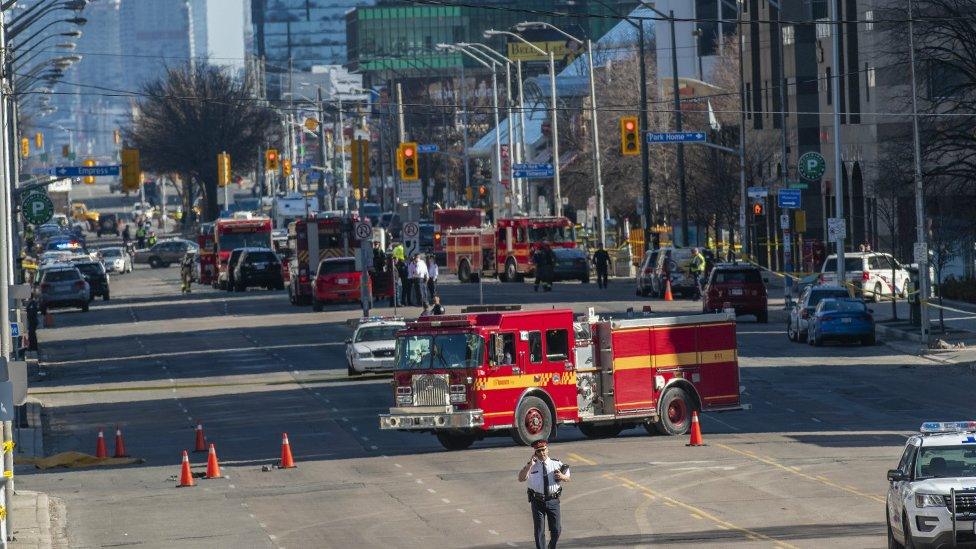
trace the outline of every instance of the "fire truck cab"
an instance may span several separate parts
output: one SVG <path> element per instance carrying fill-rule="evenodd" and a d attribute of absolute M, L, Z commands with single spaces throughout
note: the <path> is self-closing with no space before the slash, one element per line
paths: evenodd
<path fill-rule="evenodd" d="M 251 247 L 272 248 L 272 223 L 270 218 L 259 216 L 255 216 L 247 212 L 236 212 L 233 218 L 219 219 L 215 222 L 213 247 L 215 258 L 215 276 L 212 281 L 213 286 L 220 289 L 227 289 L 228 275 L 228 262 L 232 251 L 238 248 Z"/>
<path fill-rule="evenodd" d="M 199 248 L 198 257 L 198 264 L 197 283 L 204 285 L 212 285 L 216 276 L 216 261 L 217 255 L 214 250 L 214 244 L 215 240 L 213 223 L 202 223 L 197 234 L 197 243 Z"/>
<path fill-rule="evenodd" d="M 443 238 L 448 270 L 463 282 L 472 282 L 483 276 L 497 276 L 502 282 L 516 282 L 535 274 L 535 266 L 532 262 L 532 253 L 545 241 L 552 247 L 576 248 L 574 227 L 567 217 L 519 217 L 498 219 L 492 228 L 464 228 L 448 231 Z"/>
<path fill-rule="evenodd" d="M 734 315 L 724 314 L 627 319 L 575 318 L 572 310 L 498 311 L 488 306 L 484 312 L 420 318 L 398 334 L 393 384 L 394 407 L 380 417 L 380 428 L 434 433 L 446 449 L 462 449 L 487 436 L 510 434 L 519 445 L 554 437 L 558 425 L 575 425 L 588 437 L 611 437 L 629 427 L 642 426 L 649 432 L 677 435 L 689 432 L 692 412 L 740 409 L 739 376 Z"/>

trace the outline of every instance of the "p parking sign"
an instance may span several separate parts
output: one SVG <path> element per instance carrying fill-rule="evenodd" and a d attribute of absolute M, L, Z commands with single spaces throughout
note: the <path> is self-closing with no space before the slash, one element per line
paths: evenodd
<path fill-rule="evenodd" d="M 36 225 L 44 224 L 53 217 L 54 209 L 53 203 L 46 193 L 42 192 L 33 192 L 26 195 L 22 201 L 22 212 L 26 220 L 30 223 Z"/>
<path fill-rule="evenodd" d="M 806 180 L 815 181 L 819 180 L 825 172 L 825 159 L 819 152 L 806 152 L 799 159 L 798 166 L 798 170 L 801 176 Z"/>

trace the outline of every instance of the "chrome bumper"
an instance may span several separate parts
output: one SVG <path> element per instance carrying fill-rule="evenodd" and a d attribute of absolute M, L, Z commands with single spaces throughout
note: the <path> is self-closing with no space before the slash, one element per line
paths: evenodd
<path fill-rule="evenodd" d="M 380 430 L 422 430 L 445 429 L 462 429 L 479 428 L 484 425 L 484 418 L 483 411 L 479 409 L 458 411 L 453 411 L 451 406 L 434 406 L 432 407 L 391 408 L 389 414 L 381 414 L 379 418 Z"/>

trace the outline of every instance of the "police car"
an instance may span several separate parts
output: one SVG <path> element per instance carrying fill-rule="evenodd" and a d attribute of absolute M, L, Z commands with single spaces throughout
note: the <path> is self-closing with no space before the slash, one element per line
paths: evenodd
<path fill-rule="evenodd" d="M 888 471 L 889 486 L 886 502 L 888 547 L 923 548 L 976 547 L 976 421 L 928 422 L 922 424 L 919 435 L 912 436 L 909 440 L 897 468 Z"/>
<path fill-rule="evenodd" d="M 369 372 L 393 371 L 395 362 L 395 340 L 397 332 L 404 329 L 406 324 L 401 318 L 385 317 L 367 317 L 359 320 L 352 337 L 346 340 L 346 352 L 348 375 L 357 376 Z"/>

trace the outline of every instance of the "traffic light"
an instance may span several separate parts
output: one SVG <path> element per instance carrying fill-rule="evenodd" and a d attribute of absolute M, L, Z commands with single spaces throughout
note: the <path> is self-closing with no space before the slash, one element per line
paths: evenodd
<path fill-rule="evenodd" d="M 277 149 L 267 149 L 265 156 L 266 166 L 266 170 L 269 171 L 277 172 L 279 168 L 279 155 Z"/>
<path fill-rule="evenodd" d="M 289 177 L 292 172 L 292 161 L 289 159 L 282 159 L 282 172 L 285 177 Z"/>
<path fill-rule="evenodd" d="M 626 116 L 620 118 L 621 152 L 622 156 L 631 156 L 640 154 L 640 146 L 638 124 L 638 118 L 634 116 Z"/>
<path fill-rule="evenodd" d="M 38 132 L 35 135 L 35 147 L 40 151 L 44 149 L 44 138 L 42 133 Z"/>
<path fill-rule="evenodd" d="M 487 195 L 487 187 L 484 185 L 480 185 L 478 189 L 479 198 L 484 199 Z"/>
<path fill-rule="evenodd" d="M 91 185 L 95 184 L 96 179 L 95 176 L 85 176 L 83 179 L 84 184 Z M 87 167 L 92 167 L 96 165 L 96 160 L 88 158 L 83 161 L 83 165 Z"/>
<path fill-rule="evenodd" d="M 71 150 L 70 145 L 63 145 L 62 148 L 62 157 L 65 158 L 69 158 L 71 154 Z"/>
<path fill-rule="evenodd" d="M 761 217 L 765 214 L 763 202 L 755 202 L 752 207 L 753 215 L 756 217 Z"/>
<path fill-rule="evenodd" d="M 414 181 L 419 179 L 417 143 L 415 142 L 401 143 L 401 148 L 402 164 L 400 174 L 401 180 L 408 181 Z"/>
<path fill-rule="evenodd" d="M 138 191 L 142 182 L 142 174 L 140 164 L 140 154 L 138 149 L 123 149 L 121 152 L 121 161 L 122 183 L 123 188 L 126 192 L 131 191 Z"/>
<path fill-rule="evenodd" d="M 368 188 L 370 184 L 369 140 L 361 139 L 354 139 L 351 144 L 351 181 L 353 186 L 357 188 L 361 187 Z"/>
<path fill-rule="evenodd" d="M 22 158 L 28 158 L 30 154 L 30 142 L 28 138 L 25 137 L 20 140 L 20 153 Z"/>
<path fill-rule="evenodd" d="M 217 185 L 220 187 L 225 187 L 231 183 L 231 157 L 228 153 L 224 152 L 217 155 Z"/>

